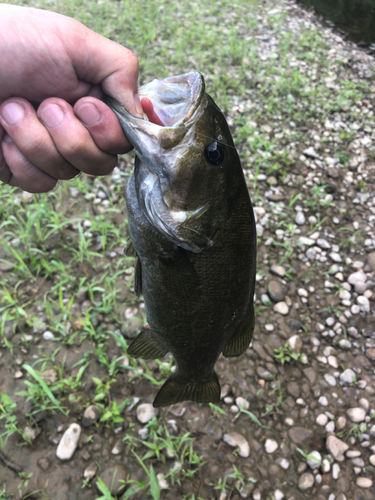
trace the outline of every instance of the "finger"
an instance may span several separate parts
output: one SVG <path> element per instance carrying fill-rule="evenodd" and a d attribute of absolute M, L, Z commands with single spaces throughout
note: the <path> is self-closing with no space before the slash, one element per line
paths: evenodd
<path fill-rule="evenodd" d="M 3 162 L 0 166 L 0 180 L 11 186 L 16 186 L 24 190 L 33 193 L 40 193 L 50 191 L 56 184 L 57 180 L 53 178 L 32 164 L 20 151 L 9 135 L 5 134 L 1 143 L 1 147 Z"/>
<path fill-rule="evenodd" d="M 12 138 L 13 142 L 22 154 L 29 162 L 55 179 L 70 179 L 78 174 L 78 170 L 68 163 L 58 151 L 49 133 L 37 117 L 36 112 L 29 102 L 21 98 L 12 98 L 5 101 L 0 108 L 0 121 L 7 132 Z M 14 144 L 11 151 L 15 150 Z"/>
<path fill-rule="evenodd" d="M 74 114 L 71 106 L 67 102 L 57 98 L 50 98 L 43 102 L 38 108 L 37 115 L 48 131 L 59 153 L 64 157 L 66 161 L 73 165 L 80 170 L 92 175 L 105 175 L 111 172 L 117 164 L 117 156 L 113 154 L 107 153 L 98 148 L 86 127 L 82 124 Z"/>
<path fill-rule="evenodd" d="M 89 30 L 82 36 L 84 32 L 81 30 L 75 32 L 76 37 L 74 41 L 74 52 L 72 58 L 73 64 L 78 77 L 82 80 L 101 84 L 105 92 L 118 100 L 131 113 L 136 116 L 142 116 L 143 112 L 138 93 L 138 71 L 139 67 L 138 60 L 135 54 L 128 49 L 96 33 Z"/>
<path fill-rule="evenodd" d="M 75 114 L 86 127 L 98 148 L 108 153 L 119 154 L 123 154 L 129 152 L 132 148 L 132 146 L 125 137 L 120 124 L 116 116 L 110 108 L 103 102 L 92 97 L 86 97 L 79 100 L 75 105 L 73 109 Z"/>

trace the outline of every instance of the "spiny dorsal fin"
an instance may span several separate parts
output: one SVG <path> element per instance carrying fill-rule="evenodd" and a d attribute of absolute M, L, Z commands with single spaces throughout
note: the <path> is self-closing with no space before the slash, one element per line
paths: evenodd
<path fill-rule="evenodd" d="M 254 312 L 254 308 L 253 304 L 251 304 L 247 315 L 239 329 L 237 329 L 232 336 L 225 346 L 222 352 L 225 357 L 234 357 L 242 355 L 246 351 L 250 344 L 253 334 L 255 323 Z"/>
<path fill-rule="evenodd" d="M 178 375 L 172 374 L 167 380 L 159 391 L 153 403 L 154 408 L 162 407 L 188 400 L 200 403 L 216 403 L 220 401 L 220 386 L 216 372 L 212 372 L 211 378 L 207 381 L 195 384 L 184 384 L 178 380 Z"/>
<path fill-rule="evenodd" d="M 126 244 L 123 251 L 124 255 L 128 257 L 136 257 L 136 252 L 133 243 L 131 239 L 129 239 L 126 243 Z"/>
<path fill-rule="evenodd" d="M 127 353 L 131 356 L 136 358 L 151 359 L 156 359 L 161 358 L 167 354 L 168 350 L 159 345 L 157 341 L 149 328 L 143 328 L 137 337 L 127 350 Z"/>

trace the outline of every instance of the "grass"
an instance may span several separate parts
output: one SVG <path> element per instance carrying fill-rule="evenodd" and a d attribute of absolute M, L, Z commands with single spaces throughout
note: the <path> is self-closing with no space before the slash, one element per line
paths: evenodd
<path fill-rule="evenodd" d="M 146 363 L 127 356 L 127 340 L 145 321 L 144 304 L 133 295 L 133 259 L 122 255 L 122 250 L 128 238 L 127 218 L 123 190 L 131 171 L 131 160 L 123 157 L 113 176 L 91 178 L 83 175 L 68 183 L 63 182 L 51 193 L 29 196 L 12 187 L 0 184 L 0 264 L 10 269 L 0 274 L 0 366 L 9 368 L 20 355 L 24 360 L 18 367 L 24 373 L 14 389 L 2 390 L 0 402 L 0 449 L 6 453 L 22 445 L 30 452 L 22 416 L 31 427 L 41 415 L 61 419 L 80 418 L 85 408 L 94 403 L 98 406 L 100 416 L 93 433 L 100 427 L 111 432 L 124 426 L 125 443 L 131 451 L 128 461 L 144 472 L 143 479 L 130 478 L 124 499 L 143 491 L 147 498 L 157 499 L 163 497 L 157 477 L 161 472 L 176 493 L 184 482 L 197 481 L 210 459 L 209 451 L 198 452 L 199 435 L 179 425 L 178 435 L 170 435 L 163 412 L 147 425 L 148 436 L 140 439 L 134 414 L 136 387 L 147 383 L 155 392 L 172 371 L 173 357 Z M 332 197 L 325 192 L 326 180 L 312 180 L 321 170 L 308 171 L 311 160 L 298 160 L 303 150 L 312 144 L 312 130 L 337 117 L 344 117 L 349 129 L 322 135 L 318 153 L 323 159 L 332 154 L 345 166 L 351 158 L 350 144 L 357 137 L 352 125 L 359 123 L 373 128 L 375 116 L 362 116 L 358 101 L 374 98 L 373 81 L 349 79 L 343 59 L 331 57 L 330 47 L 318 29 L 306 26 L 292 31 L 287 23 L 287 13 L 281 8 L 271 14 L 274 4 L 241 0 L 234 2 L 147 1 L 147 6 L 138 2 L 107 0 L 96 2 L 85 0 L 35 0 L 18 3 L 49 9 L 74 17 L 96 31 L 128 47 L 136 53 L 140 62 L 140 83 L 197 69 L 204 74 L 208 91 L 227 115 L 255 205 L 267 207 L 268 222 L 258 239 L 260 248 L 270 238 L 268 261 L 283 265 L 287 270 L 286 280 L 298 280 L 295 265 L 299 229 L 294 222 L 296 205 L 302 205 L 306 216 L 315 215 L 316 223 L 306 224 L 310 233 L 328 228 L 336 209 Z M 255 398 L 256 411 L 240 410 L 232 422 L 260 431 L 266 427 L 264 422 L 281 411 L 283 403 L 282 387 L 279 381 L 276 403 L 271 392 L 268 402 Z M 247 486 L 258 480 L 244 475 L 241 464 L 236 463 L 201 495 L 200 489 L 182 496 L 194 500 Z M 219 403 L 200 409 L 212 423 L 232 421 L 232 417 L 223 404 Z M 362 235 L 345 224 L 341 229 L 343 238 L 342 247 L 351 250 L 363 241 Z M 281 202 L 269 202 L 265 193 L 269 188 L 265 179 L 274 176 L 287 197 Z M 284 344 L 274 355 L 286 371 L 292 360 L 305 361 Z M 92 482 L 97 483 L 102 499 L 111 499 L 111 493 L 99 477 Z M 29 475 L 26 471 L 19 483 L 24 490 Z M 266 274 L 269 266 L 260 261 L 259 272 Z M 268 313 L 269 309 L 257 304 L 257 314 Z M 48 370 L 56 372 L 53 382 L 45 378 Z M 125 320 L 125 310 L 134 309 L 133 317 Z M 176 467 L 168 466 L 168 455 L 173 455 Z M 282 240 L 274 236 L 275 228 L 283 231 Z M 47 330 L 55 337 L 47 341 L 42 337 Z M 96 202 L 99 192 L 105 197 L 104 205 Z M 361 429 L 353 427 L 349 435 L 357 435 Z M 26 401 L 28 410 L 27 415 L 20 415 Z M 336 75 L 334 86 L 328 80 Z M 260 37 L 266 31 L 269 40 Z M 0 490 L 0 499 L 8 493 Z"/>

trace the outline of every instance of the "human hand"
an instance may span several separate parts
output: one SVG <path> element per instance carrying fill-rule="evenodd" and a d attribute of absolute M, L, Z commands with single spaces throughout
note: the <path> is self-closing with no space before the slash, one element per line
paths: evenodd
<path fill-rule="evenodd" d="M 100 99 L 104 92 L 119 100 L 132 114 L 141 116 L 142 109 L 137 92 L 138 64 L 136 56 L 129 50 L 95 33 L 74 19 L 46 11 L 4 4 L 0 4 L 0 45 L 1 61 L 0 84 L 0 181 L 30 192 L 45 192 L 53 188 L 58 179 L 70 179 L 80 171 L 95 175 L 106 175 L 117 165 L 117 155 L 129 151 L 131 146 L 126 139 L 115 115 Z"/>

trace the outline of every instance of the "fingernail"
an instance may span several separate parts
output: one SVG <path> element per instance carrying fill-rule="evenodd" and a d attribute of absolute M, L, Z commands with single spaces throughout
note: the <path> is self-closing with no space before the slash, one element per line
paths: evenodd
<path fill-rule="evenodd" d="M 13 141 L 9 134 L 4 134 L 3 139 L 2 138 L 3 142 L 9 143 L 12 143 Z"/>
<path fill-rule="evenodd" d="M 82 103 L 78 108 L 76 112 L 78 117 L 83 123 L 83 124 L 87 126 L 91 126 L 98 122 L 100 120 L 101 116 L 101 115 L 98 109 L 94 104 L 90 103 Z"/>
<path fill-rule="evenodd" d="M 19 121 L 23 118 L 25 114 L 25 110 L 24 109 L 20 104 L 12 102 L 10 102 L 3 107 L 2 112 L 2 116 L 5 121 L 10 125 L 13 125 Z"/>
<path fill-rule="evenodd" d="M 135 106 L 137 113 L 140 117 L 143 117 L 143 109 L 141 103 L 140 98 L 138 94 L 135 94 L 134 97 Z"/>
<path fill-rule="evenodd" d="M 40 115 L 41 119 L 46 126 L 49 127 L 54 127 L 60 124 L 62 121 L 64 117 L 64 113 L 60 106 L 56 104 L 49 104 L 42 110 Z"/>

